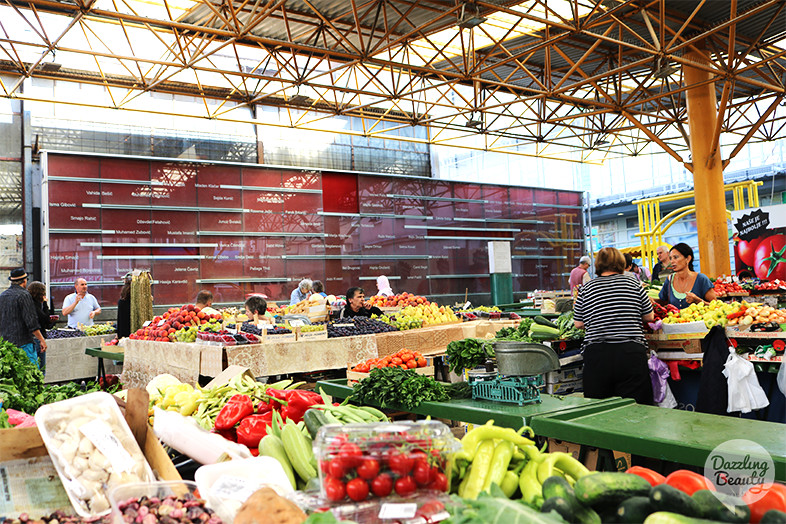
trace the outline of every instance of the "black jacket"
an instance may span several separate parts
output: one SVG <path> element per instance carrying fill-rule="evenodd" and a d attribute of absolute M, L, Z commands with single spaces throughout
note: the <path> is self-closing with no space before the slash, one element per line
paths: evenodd
<path fill-rule="evenodd" d="M 729 343 L 724 328 L 720 326 L 714 326 L 701 342 L 704 354 L 696 407 L 696 411 L 720 415 L 739 416 L 739 412 L 727 413 L 728 399 L 728 389 L 727 380 L 723 373 L 724 367 L 729 355 Z"/>
<path fill-rule="evenodd" d="M 130 336 L 130 297 L 118 300 L 117 307 L 117 335 L 118 339 Z"/>

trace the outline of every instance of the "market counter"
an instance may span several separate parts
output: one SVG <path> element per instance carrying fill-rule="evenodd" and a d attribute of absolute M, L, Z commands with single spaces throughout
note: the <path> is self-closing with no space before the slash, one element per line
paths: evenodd
<path fill-rule="evenodd" d="M 630 399 L 613 398 L 604 400 L 590 399 L 574 396 L 558 396 L 543 394 L 541 398 L 542 402 L 520 406 L 516 404 L 503 403 L 491 401 L 470 399 L 453 400 L 446 402 L 423 402 L 417 408 L 407 411 L 424 416 L 429 416 L 475 424 L 483 424 L 492 418 L 497 426 L 509 427 L 517 430 L 523 426 L 530 425 L 534 416 L 549 413 L 554 413 L 575 407 L 602 406 L 608 406 L 632 403 Z M 351 387 L 346 385 L 346 379 L 336 379 L 317 382 L 317 388 L 321 388 L 326 394 L 342 399 L 348 397 L 352 391 Z"/>
<path fill-rule="evenodd" d="M 45 383 L 60 382 L 91 377 L 95 377 L 97 368 L 94 358 L 86 354 L 86 348 L 100 347 L 102 342 L 107 342 L 115 338 L 115 334 L 53 339 L 47 339 Z M 118 374 L 122 371 L 122 367 L 109 362 L 106 367 L 106 373 Z"/>
<path fill-rule="evenodd" d="M 775 478 L 782 481 L 786 480 L 786 442 L 782 424 L 738 418 L 628 403 L 604 406 L 602 410 L 587 408 L 581 406 L 554 413 L 542 414 L 532 419 L 531 426 L 537 435 L 573 442 L 579 444 L 623 451 L 634 454 L 703 467 L 710 452 L 721 443 L 735 439 L 748 439 L 756 442 L 769 452 L 775 464 Z"/>

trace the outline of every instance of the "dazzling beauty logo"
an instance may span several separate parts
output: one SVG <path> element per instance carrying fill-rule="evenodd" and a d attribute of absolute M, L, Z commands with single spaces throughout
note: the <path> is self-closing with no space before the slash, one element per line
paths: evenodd
<path fill-rule="evenodd" d="M 736 496 L 740 496 L 754 486 L 774 482 L 774 465 L 771 455 L 761 446 L 757 442 L 741 439 L 736 439 L 724 442 L 712 450 L 705 461 L 705 475 L 713 484 L 718 492 Z M 761 497 L 765 494 L 760 490 L 756 490 Z"/>

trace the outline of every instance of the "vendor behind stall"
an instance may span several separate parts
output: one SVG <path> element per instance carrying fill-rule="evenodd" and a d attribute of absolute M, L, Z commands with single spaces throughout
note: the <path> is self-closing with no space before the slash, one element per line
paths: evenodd
<path fill-rule="evenodd" d="M 365 294 L 363 289 L 359 287 L 352 287 L 347 290 L 347 304 L 341 313 L 340 318 L 349 318 L 357 316 L 371 317 L 373 315 L 383 315 L 383 311 L 376 307 L 364 304 L 365 298 Z"/>
<path fill-rule="evenodd" d="M 251 322 L 254 318 L 254 314 L 256 314 L 258 319 L 271 323 L 275 323 L 275 317 L 267 311 L 267 303 L 265 299 L 258 295 L 253 295 L 245 301 L 246 314 Z"/>
<path fill-rule="evenodd" d="M 201 290 L 198 294 L 196 298 L 196 307 L 199 307 L 201 312 L 203 312 L 207 315 L 219 314 L 219 311 L 213 308 L 212 309 L 213 296 L 212 292 L 205 290 Z"/>
<path fill-rule="evenodd" d="M 308 279 L 302 279 L 297 288 L 292 291 L 290 299 L 290 305 L 294 305 L 304 300 L 308 299 L 311 295 L 312 288 L 313 284 L 312 280 Z"/>
<path fill-rule="evenodd" d="M 694 253 L 691 247 L 684 243 L 679 243 L 672 247 L 669 253 L 669 259 L 674 273 L 668 277 L 660 291 L 659 300 L 663 303 L 669 303 L 681 309 L 685 308 L 694 303 L 700 304 L 717 299 L 713 284 L 707 276 L 693 270 Z"/>

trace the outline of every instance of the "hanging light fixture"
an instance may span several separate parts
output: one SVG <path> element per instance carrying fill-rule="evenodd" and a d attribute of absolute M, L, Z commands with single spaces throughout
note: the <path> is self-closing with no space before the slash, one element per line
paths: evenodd
<path fill-rule="evenodd" d="M 473 3 L 464 3 L 461 8 L 461 12 L 458 23 L 458 27 L 462 29 L 468 29 L 473 28 L 481 24 L 487 20 L 487 18 L 481 16 L 477 5 Z M 469 4 L 470 9 L 466 9 Z"/>

